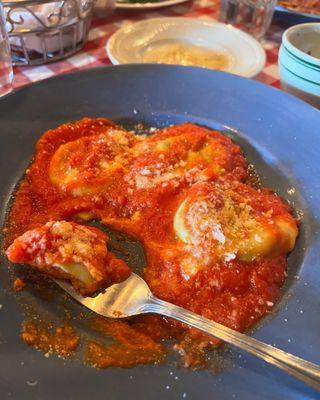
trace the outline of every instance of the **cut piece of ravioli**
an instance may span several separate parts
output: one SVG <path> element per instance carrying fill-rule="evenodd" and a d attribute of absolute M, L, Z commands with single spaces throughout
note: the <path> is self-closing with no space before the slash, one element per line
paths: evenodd
<path fill-rule="evenodd" d="M 108 238 L 104 233 L 95 228 L 83 226 L 72 222 L 62 221 L 52 221 L 47 223 L 43 226 L 26 232 L 15 240 L 7 250 L 6 255 L 11 262 L 28 264 L 45 273 L 54 278 L 70 280 L 74 287 L 83 294 L 89 294 L 115 283 L 119 283 L 127 278 L 131 272 L 128 266 L 122 260 L 118 259 L 111 253 L 107 249 L 106 245 Z"/>
<path fill-rule="evenodd" d="M 228 262 L 235 259 L 245 262 L 251 262 L 263 258 L 270 258 L 285 255 L 293 249 L 298 232 L 297 222 L 290 213 L 290 208 L 278 197 L 273 193 L 255 189 L 239 182 L 229 181 L 213 183 L 199 183 L 190 188 L 189 192 L 176 211 L 174 218 L 174 230 L 179 239 L 184 243 L 184 249 L 190 254 L 182 260 L 181 265 L 184 274 L 193 275 L 200 269 L 214 262 Z"/>
<path fill-rule="evenodd" d="M 83 196 L 97 192 L 119 179 L 125 168 L 130 158 L 130 148 L 141 139 L 129 132 L 116 129 L 111 129 L 107 132 L 96 136 L 86 136 L 64 144 L 60 146 L 54 154 L 50 163 L 49 170 L 50 181 L 62 191 L 72 194 L 74 196 Z"/>
<path fill-rule="evenodd" d="M 239 147 L 219 132 L 210 130 L 191 123 L 186 123 L 161 130 L 134 146 L 134 157 L 128 173 L 125 178 L 132 190 L 141 189 L 153 189 L 157 187 L 163 188 L 179 186 L 182 182 L 193 183 L 199 181 L 207 181 L 232 172 L 233 176 L 241 180 L 246 176 L 246 162 Z"/>

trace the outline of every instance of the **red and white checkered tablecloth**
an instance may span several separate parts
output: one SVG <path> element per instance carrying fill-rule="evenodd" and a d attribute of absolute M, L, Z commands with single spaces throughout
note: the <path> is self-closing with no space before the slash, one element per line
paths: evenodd
<path fill-rule="evenodd" d="M 217 19 L 219 8 L 219 0 L 194 0 L 175 6 L 149 11 L 140 11 L 132 10 L 128 11 L 120 10 L 116 10 L 112 15 L 102 19 L 94 19 L 90 31 L 88 41 L 81 51 L 80 51 L 73 56 L 61 61 L 41 66 L 31 67 L 15 67 L 14 72 L 15 76 L 14 81 L 14 87 L 17 88 L 30 83 L 61 74 L 83 69 L 107 65 L 111 64 L 106 52 L 106 44 L 109 37 L 124 23 L 162 16 L 181 16 L 196 17 L 206 19 Z M 266 38 L 263 44 L 267 55 L 267 61 L 264 69 L 255 79 L 272 86 L 279 87 L 279 78 L 277 64 L 279 47 L 283 30 L 281 27 L 272 25 Z"/>

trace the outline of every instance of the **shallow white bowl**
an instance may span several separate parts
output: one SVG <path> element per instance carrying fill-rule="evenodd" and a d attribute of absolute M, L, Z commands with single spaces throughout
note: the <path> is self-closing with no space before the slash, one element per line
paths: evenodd
<path fill-rule="evenodd" d="M 246 77 L 252 77 L 258 74 L 263 68 L 265 64 L 265 54 L 264 50 L 258 41 L 251 36 L 229 25 L 197 18 L 169 17 L 167 18 L 157 18 L 145 20 L 124 26 L 114 34 L 112 35 L 107 44 L 107 51 L 112 64 L 140 63 L 144 62 L 143 57 L 145 52 L 153 46 L 170 41 L 176 41 L 203 47 L 218 52 L 224 53 L 230 56 L 231 61 L 226 72 L 232 73 Z"/>

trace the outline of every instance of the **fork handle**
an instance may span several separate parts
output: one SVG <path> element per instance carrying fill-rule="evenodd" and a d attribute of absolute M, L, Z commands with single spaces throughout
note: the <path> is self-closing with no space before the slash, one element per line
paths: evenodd
<path fill-rule="evenodd" d="M 232 345 L 244 350 L 285 371 L 296 378 L 311 386 L 320 392 L 320 366 L 305 360 L 265 343 L 259 341 L 251 337 L 231 329 L 225 326 L 210 320 L 195 313 L 180 307 L 151 296 L 149 300 L 144 307 L 142 312 L 147 313 L 155 313 L 169 317 L 189 325 Z"/>

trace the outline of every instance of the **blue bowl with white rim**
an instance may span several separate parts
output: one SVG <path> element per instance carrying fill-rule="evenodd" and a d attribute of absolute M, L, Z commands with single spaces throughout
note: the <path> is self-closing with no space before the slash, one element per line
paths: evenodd
<path fill-rule="evenodd" d="M 317 107 L 320 107 L 320 23 L 307 23 L 294 26 L 284 32 L 279 54 L 279 70 L 281 82 L 284 89 L 294 94 Z"/>

